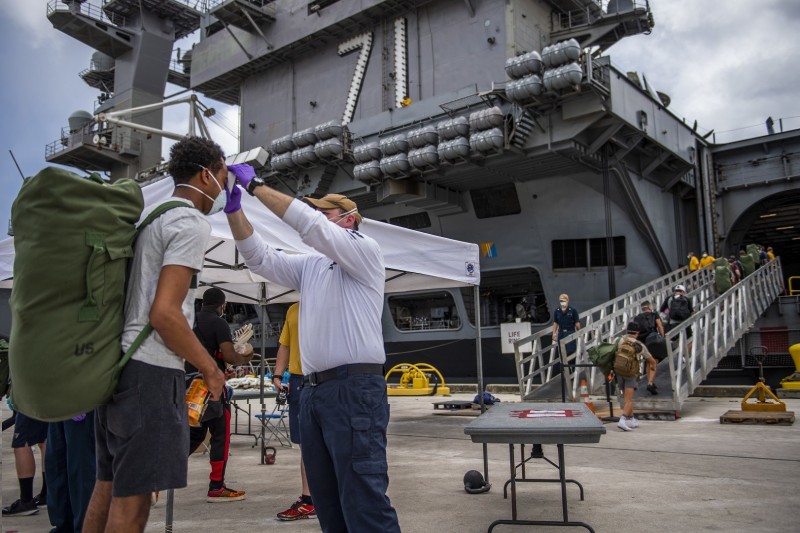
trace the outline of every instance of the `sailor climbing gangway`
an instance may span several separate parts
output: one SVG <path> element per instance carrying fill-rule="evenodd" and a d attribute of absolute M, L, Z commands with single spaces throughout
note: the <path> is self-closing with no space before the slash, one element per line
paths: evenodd
<path fill-rule="evenodd" d="M 686 269 L 680 269 L 589 310 L 580 317 L 583 328 L 560 341 L 563 350 L 569 342 L 576 341 L 576 350 L 566 358 L 566 363 L 589 364 L 587 349 L 602 342 L 610 342 L 623 333 L 628 322 L 639 313 L 641 301 L 663 302 L 676 284 L 687 286 L 687 294 L 694 303 L 695 312 L 690 318 L 666 333 L 668 357 L 658 365 L 658 381 L 665 385 L 658 396 L 643 395 L 636 399 L 637 407 L 679 411 L 683 403 L 708 374 L 769 306 L 783 291 L 781 260 L 777 258 L 759 269 L 719 297 L 714 290 L 712 272 L 703 268 L 689 275 Z M 542 345 L 550 339 L 551 329 L 545 328 L 515 344 L 516 365 L 522 400 L 541 397 L 538 391 L 555 390 L 560 397 L 560 376 L 554 376 L 554 367 L 559 361 L 557 344 Z M 581 378 L 585 377 L 593 394 L 603 391 L 605 379 L 596 368 L 575 372 L 566 367 L 567 396 L 577 399 Z M 531 354 L 523 354 L 519 348 L 529 343 L 533 346 Z M 695 333 L 693 339 L 687 339 L 687 330 L 691 327 Z"/>

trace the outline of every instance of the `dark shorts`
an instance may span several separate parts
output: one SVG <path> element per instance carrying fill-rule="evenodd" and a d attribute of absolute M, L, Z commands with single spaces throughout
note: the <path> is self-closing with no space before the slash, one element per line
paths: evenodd
<path fill-rule="evenodd" d="M 621 391 L 627 388 L 631 388 L 637 391 L 638 387 L 638 377 L 624 377 L 616 374 L 616 378 L 618 387 Z"/>
<path fill-rule="evenodd" d="M 300 429 L 299 423 L 300 417 L 300 403 L 301 391 L 303 384 L 303 376 L 292 374 L 289 381 L 290 389 L 290 393 L 288 397 L 289 413 L 289 430 L 291 443 L 301 444 Z"/>
<path fill-rule="evenodd" d="M 30 418 L 19 412 L 16 412 L 15 423 L 15 427 L 12 442 L 12 448 L 23 448 L 28 446 L 32 446 L 46 442 L 49 423 Z"/>
<path fill-rule="evenodd" d="M 112 482 L 112 496 L 119 497 L 146 494 L 155 491 L 186 487 L 187 483 L 189 437 L 188 414 L 185 399 L 184 371 L 160 367 L 132 360 L 124 368 L 117 388 L 109 403 L 96 409 L 97 480 Z"/>

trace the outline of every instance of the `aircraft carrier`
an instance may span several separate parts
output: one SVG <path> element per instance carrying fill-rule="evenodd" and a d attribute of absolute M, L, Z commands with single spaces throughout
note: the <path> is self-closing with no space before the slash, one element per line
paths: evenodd
<path fill-rule="evenodd" d="M 493 381 L 514 380 L 517 372 L 513 354 L 500 352 L 501 323 L 530 322 L 533 331 L 552 327 L 552 310 L 563 292 L 581 312 L 678 269 L 691 251 L 726 257 L 751 241 L 773 246 L 781 258 L 785 277 L 798 273 L 799 241 L 791 227 L 800 224 L 796 161 L 800 140 L 798 132 L 769 130 L 765 136 L 720 146 L 670 110 L 670 99 L 642 74 L 622 71 L 612 63 L 613 45 L 626 37 L 654 31 L 658 18 L 646 0 L 144 0 L 49 1 L 46 14 L 53 26 L 96 50 L 81 77 L 99 92 L 94 111 L 74 113 L 58 138 L 47 146 L 47 161 L 144 181 L 161 174 L 161 108 L 168 82 L 199 95 L 205 104 L 198 112 L 213 113 L 213 101 L 240 106 L 240 161 L 250 161 L 272 186 L 296 196 L 344 193 L 356 200 L 365 217 L 481 245 L 480 321 L 486 376 Z M 471 288 L 387 295 L 383 320 L 388 362 L 431 362 L 449 379 L 475 379 L 475 321 Z M 104 121 L 102 115 L 147 106 L 132 123 Z M 174 42 L 189 35 L 198 36 L 191 50 L 177 51 Z M 269 321 L 281 325 L 283 306 L 270 306 Z M 783 326 L 788 341 L 798 342 L 795 326 Z M 745 364 L 748 346 L 737 357 Z"/>

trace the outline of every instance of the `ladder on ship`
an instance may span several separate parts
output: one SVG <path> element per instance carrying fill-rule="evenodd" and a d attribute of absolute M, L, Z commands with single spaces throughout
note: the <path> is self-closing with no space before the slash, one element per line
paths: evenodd
<path fill-rule="evenodd" d="M 589 365 L 587 349 L 602 342 L 611 342 L 624 333 L 628 322 L 640 312 L 641 303 L 645 300 L 651 301 L 656 311 L 678 283 L 685 285 L 695 311 L 690 318 L 666 333 L 668 355 L 657 367 L 658 395 L 650 395 L 642 385 L 637 392 L 635 401 L 637 409 L 670 411 L 679 412 L 687 399 L 727 353 L 784 290 L 780 257 L 751 274 L 718 297 L 713 286 L 713 272 L 704 268 L 691 273 L 683 267 L 620 296 L 586 311 L 580 315 L 582 329 L 559 341 L 563 351 L 572 340 L 576 342 L 576 351 L 564 358 L 567 364 Z M 559 361 L 558 344 L 551 342 L 552 328 L 547 327 L 516 343 L 515 352 L 518 381 L 522 400 L 529 400 L 561 397 L 561 376 L 554 372 Z M 565 366 L 566 398 L 578 399 L 581 379 L 586 379 L 591 394 L 605 394 L 605 378 L 596 367 Z M 687 339 L 687 330 L 691 326 L 693 337 Z M 529 344 L 529 353 L 519 350 Z"/>

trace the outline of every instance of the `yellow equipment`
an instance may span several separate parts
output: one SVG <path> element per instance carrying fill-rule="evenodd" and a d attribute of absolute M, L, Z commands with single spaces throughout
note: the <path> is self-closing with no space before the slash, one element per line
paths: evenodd
<path fill-rule="evenodd" d="M 786 389 L 800 389 L 800 344 L 795 344 L 789 347 L 789 352 L 792 358 L 796 368 L 794 373 L 782 379 L 780 383 L 781 388 Z"/>
<path fill-rule="evenodd" d="M 439 371 L 434 367 L 426 363 L 419 363 L 415 364 L 405 363 L 401 363 L 393 367 L 386 373 L 385 378 L 388 382 L 390 376 L 394 373 L 402 373 L 398 384 L 391 384 L 387 383 L 387 394 L 390 396 L 430 396 L 437 395 L 450 396 L 450 391 L 449 387 L 445 386 L 444 379 Z M 435 376 L 439 380 L 431 386 L 431 378 Z"/>
<path fill-rule="evenodd" d="M 763 376 L 763 366 L 759 359 L 759 376 L 758 381 L 755 385 L 745 396 L 741 402 L 741 411 L 730 410 L 720 417 L 720 423 L 770 424 L 791 425 L 794 421 L 794 412 L 787 412 L 786 406 L 765 384 L 765 380 Z M 757 401 L 753 402 L 747 400 L 754 396 Z"/>

